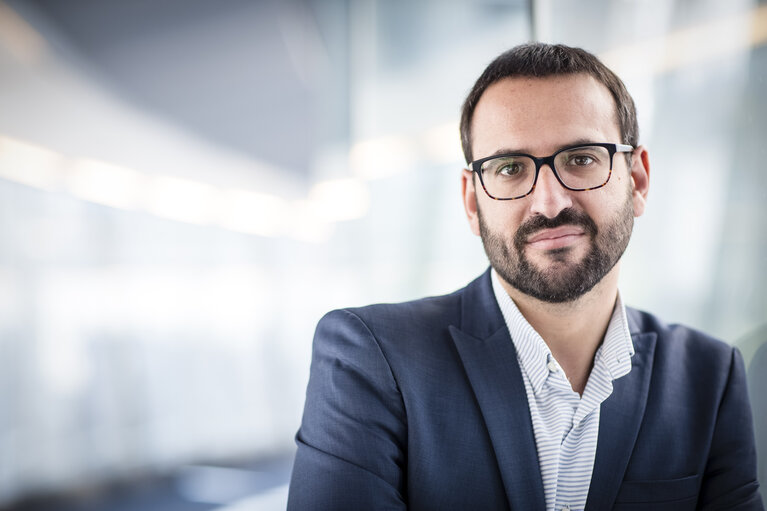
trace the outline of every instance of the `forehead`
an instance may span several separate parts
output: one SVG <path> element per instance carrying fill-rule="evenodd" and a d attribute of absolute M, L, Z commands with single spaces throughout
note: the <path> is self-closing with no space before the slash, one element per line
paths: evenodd
<path fill-rule="evenodd" d="M 549 154 L 565 145 L 582 140 L 597 142 L 620 142 L 620 131 L 618 126 L 615 103 L 608 89 L 587 73 L 543 78 L 505 78 L 489 86 L 479 100 L 472 121 L 472 146 L 475 160 L 504 149 L 528 152 L 539 156 Z"/>

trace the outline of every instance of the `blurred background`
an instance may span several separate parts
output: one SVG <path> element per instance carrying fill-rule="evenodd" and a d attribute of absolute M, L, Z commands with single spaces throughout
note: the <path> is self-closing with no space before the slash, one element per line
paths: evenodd
<path fill-rule="evenodd" d="M 621 288 L 626 303 L 710 332 L 741 348 L 747 364 L 761 456 L 760 477 L 765 485 L 767 354 L 767 3 L 750 0 L 528 0 L 131 0 L 0 0 L 0 509 L 111 510 L 284 510 L 296 429 L 300 424 L 314 326 L 323 313 L 333 308 L 451 292 L 480 274 L 487 265 L 480 241 L 469 233 L 459 197 L 461 155 L 457 125 L 461 102 L 484 67 L 501 51 L 530 40 L 565 43 L 595 52 L 623 78 L 638 105 L 642 143 L 649 148 L 652 166 L 650 198 L 623 264 Z"/>

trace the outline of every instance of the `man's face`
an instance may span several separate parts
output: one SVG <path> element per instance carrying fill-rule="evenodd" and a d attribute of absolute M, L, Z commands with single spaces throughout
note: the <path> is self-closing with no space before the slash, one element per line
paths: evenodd
<path fill-rule="evenodd" d="M 506 282 L 521 292 L 545 302 L 560 303 L 573 301 L 589 291 L 609 273 L 620 259 L 629 241 L 635 216 L 642 213 L 645 196 L 634 188 L 634 178 L 640 176 L 629 169 L 624 154 L 618 153 L 614 158 L 612 175 L 607 185 L 596 190 L 577 192 L 567 190 L 561 186 L 548 166 L 541 168 L 534 193 L 524 198 L 511 201 L 496 201 L 488 197 L 473 176 L 464 175 L 465 188 L 464 197 L 473 230 L 480 235 L 491 265 Z M 540 79 L 532 78 L 504 79 L 490 86 L 481 97 L 473 117 L 473 150 L 475 160 L 500 152 L 522 152 L 541 157 L 549 155 L 564 147 L 583 142 L 621 142 L 612 96 L 602 84 L 585 74 Z M 636 172 L 641 171 L 647 158 L 644 153 Z"/>

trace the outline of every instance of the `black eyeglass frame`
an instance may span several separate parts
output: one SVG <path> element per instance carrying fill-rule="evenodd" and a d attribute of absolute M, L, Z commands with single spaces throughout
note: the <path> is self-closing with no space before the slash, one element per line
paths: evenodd
<path fill-rule="evenodd" d="M 546 157 L 536 157 L 532 155 L 524 153 L 509 153 L 499 154 L 476 160 L 469 163 L 469 169 L 478 175 L 483 188 L 488 197 L 495 200 L 515 200 L 523 198 L 531 194 L 535 190 L 540 170 L 545 163 L 550 167 L 558 182 L 566 189 L 573 191 L 587 191 L 597 189 L 606 185 L 609 181 L 612 173 L 613 165 L 613 157 L 618 152 L 622 153 L 633 152 L 635 148 L 631 145 L 610 143 L 584 143 L 563 148 L 551 155 Z M 554 162 L 557 155 L 563 152 L 584 147 L 591 147 L 593 146 L 603 147 L 608 150 L 610 161 L 610 166 L 608 175 L 605 181 L 601 184 L 597 186 L 585 188 L 573 188 L 565 184 L 556 169 Z M 527 157 L 533 160 L 536 167 L 534 179 L 530 190 L 524 194 L 515 197 L 505 198 L 498 198 L 490 194 L 485 186 L 482 174 L 482 165 L 486 162 L 497 158 L 512 157 L 514 156 L 522 156 Z"/>

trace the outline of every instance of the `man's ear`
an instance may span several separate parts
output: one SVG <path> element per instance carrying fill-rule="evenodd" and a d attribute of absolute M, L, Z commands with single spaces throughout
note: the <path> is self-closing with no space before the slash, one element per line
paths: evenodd
<path fill-rule="evenodd" d="M 632 183 L 632 197 L 634 213 L 635 218 L 641 216 L 644 212 L 649 188 L 650 168 L 648 152 L 644 146 L 639 146 L 634 151 L 632 157 L 631 177 Z"/>
<path fill-rule="evenodd" d="M 478 211 L 477 198 L 475 186 L 475 182 L 474 173 L 466 169 L 462 169 L 462 195 L 465 212 L 469 221 L 471 231 L 478 236 L 480 235 Z"/>

